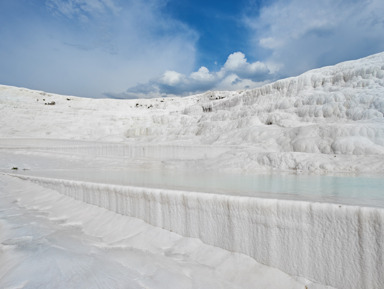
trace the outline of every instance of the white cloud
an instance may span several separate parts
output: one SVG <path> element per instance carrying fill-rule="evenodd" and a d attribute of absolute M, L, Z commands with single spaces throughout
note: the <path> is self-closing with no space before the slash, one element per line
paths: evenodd
<path fill-rule="evenodd" d="M 22 22 L 17 15 L 0 19 L 0 27 L 8 27 L 0 30 L 0 57 L 2 64 L 0 79 L 3 84 L 22 86 L 59 93 L 93 97 L 103 97 L 105 92 L 123 91 L 128 87 L 155 77 L 168 70 L 189 73 L 195 65 L 195 47 L 198 36 L 194 30 L 167 15 L 162 8 L 165 3 L 161 0 L 136 1 L 132 0 L 47 0 L 44 7 L 36 9 L 37 4 L 22 0 L 12 0 L 12 5 L 18 7 L 17 11 L 11 5 L 7 13 L 7 5 L 0 3 L 0 10 L 7 15 L 16 11 L 24 17 Z"/>
<path fill-rule="evenodd" d="M 52 0 L 47 0 L 46 4 L 53 14 L 61 14 L 67 17 L 72 18 L 78 18 L 81 20 L 88 20 L 87 15 L 93 16 L 97 14 L 101 14 L 113 12 L 116 16 L 121 9 L 113 0 Z"/>
<path fill-rule="evenodd" d="M 224 65 L 224 68 L 228 70 L 238 70 L 240 67 L 240 69 L 248 64 L 244 54 L 240 52 L 236 52 L 232 54 L 228 56 L 228 58 Z"/>
<path fill-rule="evenodd" d="M 180 95 L 195 93 L 210 89 L 227 90 L 250 88 L 254 87 L 279 77 L 296 75 L 313 68 L 335 64 L 345 60 L 359 58 L 384 50 L 384 17 L 384 2 L 380 0 L 320 0 L 316 1 L 296 0 L 275 0 L 263 6 L 256 16 L 248 17 L 244 20 L 253 33 L 254 57 L 258 52 L 260 61 L 250 63 L 242 52 L 236 52 L 230 55 L 225 63 L 218 71 L 210 72 L 206 67 L 202 67 L 197 71 L 189 75 L 174 71 L 172 75 L 178 79 L 171 83 L 162 81 L 166 74 L 159 78 L 155 78 L 149 82 L 130 88 L 125 95 L 131 97 L 137 96 L 144 97 L 175 94 Z"/>
<path fill-rule="evenodd" d="M 242 52 L 235 52 L 229 56 L 222 70 L 223 74 L 228 74 L 228 72 L 232 72 L 238 75 L 243 78 L 246 78 L 260 80 L 260 77 L 268 74 L 269 70 L 266 64 L 258 61 L 257 62 L 249 63 Z"/>
<path fill-rule="evenodd" d="M 271 70 L 275 67 L 280 70 L 281 75 L 292 75 L 300 73 L 312 68 L 334 64 L 345 60 L 367 56 L 384 50 L 384 1 L 380 0 L 319 0 L 315 1 L 299 0 L 276 0 L 271 4 L 262 8 L 258 16 L 245 18 L 245 22 L 254 32 L 254 43 L 260 48 L 264 48 L 269 55 L 265 60 Z"/>
<path fill-rule="evenodd" d="M 196 81 L 201 82 L 209 82 L 214 81 L 215 77 L 207 68 L 203 66 L 196 72 L 191 73 L 190 78 Z"/>
<path fill-rule="evenodd" d="M 254 88 L 265 84 L 269 81 L 265 81 L 255 82 L 250 79 L 245 79 L 241 78 L 236 74 L 232 73 L 221 79 L 217 86 L 220 90 L 241 90 Z"/>
<path fill-rule="evenodd" d="M 146 83 L 137 85 L 128 89 L 126 92 L 118 94 L 109 94 L 113 97 L 130 98 L 145 98 L 175 95 L 181 96 L 211 90 L 237 90 L 257 87 L 265 83 L 266 79 L 271 77 L 269 69 L 264 63 L 258 62 L 249 63 L 242 52 L 235 52 L 229 56 L 222 68 L 216 72 L 211 72 L 204 66 L 197 71 L 187 75 L 174 71 L 167 71 L 161 76 Z"/>
<path fill-rule="evenodd" d="M 173 86 L 180 85 L 178 84 L 182 83 L 185 78 L 186 77 L 182 74 L 174 71 L 167 71 L 160 77 L 159 82 L 164 85 Z"/>

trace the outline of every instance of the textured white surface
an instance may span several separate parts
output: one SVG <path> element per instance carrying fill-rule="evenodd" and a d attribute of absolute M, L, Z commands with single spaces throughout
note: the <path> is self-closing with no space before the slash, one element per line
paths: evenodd
<path fill-rule="evenodd" d="M 193 289 L 197 288 L 204 289 L 271 288 L 298 289 L 310 288 L 317 289 L 326 289 L 326 287 L 300 278 L 294 278 L 276 269 L 263 265 L 246 255 L 231 252 L 204 244 L 198 239 L 186 238 L 179 235 L 150 225 L 141 220 L 120 215 L 107 210 L 86 204 L 35 184 L 0 175 L 0 288 L 20 288 L 31 289 L 44 288 L 69 289 L 86 288 L 115 289 L 122 288 Z"/>
<path fill-rule="evenodd" d="M 282 270 L 294 276 L 300 276 L 342 289 L 361 288 L 384 288 L 384 229 L 384 211 L 380 209 L 283 200 L 273 200 L 153 189 L 105 185 L 71 181 L 19 176 L 21 179 L 30 180 L 44 186 L 54 189 L 74 198 L 121 214 L 139 218 L 151 224 L 185 236 L 199 238 L 205 243 L 231 251 L 243 253 L 254 258 L 259 262 Z"/>
<path fill-rule="evenodd" d="M 307 72 L 300 76 L 278 81 L 253 90 L 232 92 L 210 92 L 184 98 L 130 100 L 86 99 L 0 85 L 0 156 L 8 156 L 1 163 L 9 170 L 17 158 L 23 163 L 23 154 L 42 158 L 46 156 L 48 169 L 64 159 L 77 167 L 93 165 L 124 165 L 176 169 L 183 168 L 222 171 L 253 171 L 284 170 L 317 174 L 338 173 L 372 173 L 384 175 L 384 52 L 369 57 Z M 89 184 L 69 181 L 34 179 L 38 182 L 83 201 L 120 213 L 144 219 L 148 222 L 186 236 L 197 237 L 209 244 L 249 255 L 261 262 L 281 269 L 293 275 L 299 275 L 341 288 L 383 288 L 383 211 L 379 209 L 291 201 L 256 199 L 241 197 L 212 195 Z M 29 170 L 40 165 L 30 164 Z"/>
<path fill-rule="evenodd" d="M 369 57 L 307 72 L 297 77 L 281 80 L 253 90 L 233 92 L 213 92 L 182 98 L 149 99 L 135 100 L 85 99 L 58 95 L 0 85 L 0 134 L 2 138 L 32 138 L 69 139 L 114 142 L 122 142 L 144 147 L 149 154 L 133 153 L 135 157 L 152 157 L 159 159 L 198 159 L 197 166 L 230 170 L 251 170 L 280 169 L 318 173 L 337 172 L 367 172 L 384 173 L 384 52 Z M 44 105 L 53 101 L 56 105 Z"/>

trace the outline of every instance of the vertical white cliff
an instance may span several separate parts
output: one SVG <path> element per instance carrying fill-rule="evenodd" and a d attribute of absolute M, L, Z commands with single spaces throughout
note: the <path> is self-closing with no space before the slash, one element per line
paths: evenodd
<path fill-rule="evenodd" d="M 253 198 L 176 191 L 107 185 L 70 181 L 21 176 L 22 179 L 30 180 L 44 186 L 50 187 L 76 199 L 125 215 L 140 218 L 153 225 L 175 232 L 184 236 L 200 238 L 205 243 L 236 252 L 244 253 L 267 265 L 278 268 L 292 275 L 300 276 L 342 289 L 351 289 L 384 288 L 384 213 L 382 209 L 321 203 Z"/>

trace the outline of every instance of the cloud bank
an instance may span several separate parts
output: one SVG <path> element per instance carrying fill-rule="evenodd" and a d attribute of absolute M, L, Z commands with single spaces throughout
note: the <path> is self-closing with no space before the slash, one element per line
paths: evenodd
<path fill-rule="evenodd" d="M 311 69 L 334 64 L 344 61 L 364 57 L 384 50 L 384 0 L 320 0 L 316 1 L 296 0 L 263 1 L 261 5 L 254 5 L 255 9 L 248 7 L 244 8 L 243 22 L 249 31 L 248 50 L 249 55 L 261 61 L 249 63 L 242 52 L 231 53 L 224 65 L 217 71 L 212 72 L 203 66 L 195 72 L 189 74 L 181 73 L 176 70 L 168 71 L 144 84 L 140 84 L 130 88 L 124 93 L 120 94 L 121 97 L 144 97 L 174 95 L 186 95 L 207 90 L 234 90 L 252 88 L 264 83 L 275 79 L 297 75 Z"/>
<path fill-rule="evenodd" d="M 165 72 L 159 77 L 153 79 L 146 83 L 140 84 L 130 88 L 125 92 L 117 94 L 108 94 L 108 96 L 118 98 L 146 98 L 167 96 L 174 95 L 186 95 L 211 90 L 234 90 L 254 88 L 263 84 L 271 77 L 269 68 L 264 63 L 257 61 L 250 64 L 242 52 L 236 52 L 228 56 L 227 60 L 218 72 L 210 72 L 207 67 L 202 66 L 198 70 L 187 75 L 171 70 Z"/>
<path fill-rule="evenodd" d="M 184 7 L 195 8 L 195 17 L 189 18 L 191 11 L 185 10 L 172 14 L 170 7 L 179 7 L 177 0 L 47 0 L 43 1 L 1 0 L 0 5 L 0 83 L 21 86 L 64 94 L 92 97 L 149 97 L 173 95 L 186 95 L 211 90 L 236 90 L 252 88 L 279 78 L 293 76 L 314 68 L 335 64 L 342 61 L 360 58 L 384 50 L 384 1 L 380 0 L 262 0 L 239 1 L 236 11 L 225 9 L 220 10 L 223 15 L 206 19 L 210 25 L 195 25 L 199 20 L 200 11 L 206 12 L 207 2 L 197 4 L 191 0 L 185 0 Z M 227 59 L 215 66 L 207 62 L 213 62 L 218 51 L 230 54 Z"/>
<path fill-rule="evenodd" d="M 266 56 L 262 59 L 283 76 L 296 75 L 310 69 L 328 65 L 332 65 L 345 60 L 360 58 L 372 54 L 384 51 L 384 1 L 380 0 L 319 0 L 315 1 L 299 0 L 277 0 L 266 6 L 262 7 L 258 16 L 247 15 L 244 20 L 252 32 L 254 46 L 259 51 L 263 49 Z"/>
<path fill-rule="evenodd" d="M 174 70 L 186 73 L 194 69 L 195 63 L 195 46 L 198 36 L 196 32 L 179 21 L 170 17 L 164 12 L 163 1 L 157 0 L 140 1 L 130 0 L 125 1 L 113 0 L 53 0 L 41 1 L 5 0 L 0 3 L 2 14 L 0 21 L 0 58 L 1 62 L 0 81 L 4 84 L 23 86 L 60 93 L 92 97 L 105 97 L 103 91 L 123 91 L 128 87 L 157 76 L 167 70 Z"/>

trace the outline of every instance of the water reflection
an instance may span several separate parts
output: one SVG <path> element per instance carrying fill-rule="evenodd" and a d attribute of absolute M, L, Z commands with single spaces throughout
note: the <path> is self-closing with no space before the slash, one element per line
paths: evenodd
<path fill-rule="evenodd" d="M 138 169 L 116 168 L 94 169 L 81 169 L 33 170 L 19 173 L 31 175 L 111 184 L 170 189 L 242 196 L 277 198 L 319 201 L 372 206 L 379 207 L 384 207 L 384 178 L 361 176 L 357 177 L 343 176 L 304 175 L 286 174 L 250 174 L 218 173 L 210 171 L 150 169 Z"/>

